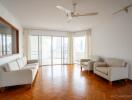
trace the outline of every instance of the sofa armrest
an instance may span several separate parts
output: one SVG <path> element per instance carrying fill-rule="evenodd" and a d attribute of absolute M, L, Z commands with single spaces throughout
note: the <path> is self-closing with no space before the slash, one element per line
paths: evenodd
<path fill-rule="evenodd" d="M 90 59 L 80 59 L 80 62 L 86 62 L 90 61 Z"/>
<path fill-rule="evenodd" d="M 27 64 L 36 63 L 40 62 L 39 61 L 34 59 L 35 60 L 27 60 Z"/>
<path fill-rule="evenodd" d="M 109 67 L 109 71 L 108 74 L 110 78 L 110 81 L 118 80 L 123 79 L 127 79 L 128 77 L 128 66 L 124 67 Z"/>

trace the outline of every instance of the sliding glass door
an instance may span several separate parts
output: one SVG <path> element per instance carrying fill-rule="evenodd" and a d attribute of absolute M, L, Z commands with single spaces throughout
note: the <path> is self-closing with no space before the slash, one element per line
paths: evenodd
<path fill-rule="evenodd" d="M 42 65 L 51 65 L 64 64 L 68 64 L 68 37 L 64 37 L 48 36 L 30 36 L 30 46 L 31 44 L 30 50 L 31 54 L 30 52 L 30 58 L 33 59 L 39 59 Z"/>
<path fill-rule="evenodd" d="M 68 52 L 69 54 L 68 49 L 69 48 L 68 41 L 68 37 L 63 37 L 62 40 L 62 63 L 64 64 L 68 64 Z"/>
<path fill-rule="evenodd" d="M 40 42 L 41 46 L 42 47 L 40 51 L 41 53 L 41 58 L 40 56 L 42 64 L 43 65 L 51 65 L 52 63 L 52 37 L 50 36 L 41 36 L 42 40 L 42 42 Z"/>
<path fill-rule="evenodd" d="M 60 37 L 53 37 L 52 45 L 53 47 L 52 51 L 53 55 L 53 65 L 58 64 L 62 64 L 62 38 Z"/>

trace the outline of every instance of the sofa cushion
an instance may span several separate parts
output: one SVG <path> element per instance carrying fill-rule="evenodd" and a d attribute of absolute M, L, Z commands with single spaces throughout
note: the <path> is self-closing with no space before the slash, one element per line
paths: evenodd
<path fill-rule="evenodd" d="M 17 62 L 18 61 L 11 61 L 13 62 L 8 62 L 10 63 L 6 64 L 4 69 L 6 69 L 4 70 L 8 72 L 9 71 L 14 71 L 19 70 L 19 66 Z"/>
<path fill-rule="evenodd" d="M 17 58 L 17 62 L 18 64 L 20 69 L 22 69 L 24 66 L 24 62 L 23 58 L 19 58 L 18 60 Z"/>
<path fill-rule="evenodd" d="M 32 64 L 28 64 L 21 69 L 38 69 L 38 63 L 34 63 Z"/>
<path fill-rule="evenodd" d="M 96 70 L 102 73 L 107 74 L 108 74 L 108 67 L 96 67 Z"/>
<path fill-rule="evenodd" d="M 112 58 L 106 58 L 105 61 L 109 66 L 114 67 L 120 67 L 124 66 L 124 60 L 120 59 Z"/>

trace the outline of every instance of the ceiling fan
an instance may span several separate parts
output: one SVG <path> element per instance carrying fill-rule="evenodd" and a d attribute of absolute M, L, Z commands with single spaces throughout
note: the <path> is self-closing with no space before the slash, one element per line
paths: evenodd
<path fill-rule="evenodd" d="M 77 3 L 73 3 L 73 11 L 67 9 L 62 6 L 56 6 L 58 9 L 65 12 L 67 17 L 68 17 L 68 21 L 69 21 L 74 17 L 87 16 L 91 16 L 98 15 L 98 12 L 86 13 L 77 13 L 76 10 Z"/>
<path fill-rule="evenodd" d="M 131 6 L 132 8 L 132 4 L 129 5 L 121 9 L 116 12 L 113 13 L 113 15 L 118 13 L 122 11 L 126 11 L 124 12 L 128 13 L 128 10 Z"/>

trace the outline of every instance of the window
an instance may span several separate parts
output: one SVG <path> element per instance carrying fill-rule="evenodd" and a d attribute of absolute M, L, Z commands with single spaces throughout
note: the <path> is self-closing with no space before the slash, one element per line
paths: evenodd
<path fill-rule="evenodd" d="M 19 40 L 18 35 L 19 37 L 18 30 L 15 28 L 10 24 L 0 17 L 0 57 L 13 54 L 19 53 Z"/>
<path fill-rule="evenodd" d="M 68 54 L 68 47 L 69 49 L 68 42 L 68 37 L 63 37 L 63 42 L 62 40 L 63 46 L 62 44 L 63 54 L 63 64 L 68 64 L 68 57 L 69 59 Z"/>
<path fill-rule="evenodd" d="M 31 35 L 30 38 L 30 59 L 39 59 L 39 61 L 40 61 L 42 65 L 50 65 L 54 64 L 52 65 L 59 64 L 68 64 L 68 37 L 64 37 L 50 36 L 35 36 Z"/>
<path fill-rule="evenodd" d="M 40 33 L 33 34 L 35 33 L 35 31 L 32 34 L 32 30 L 31 32 L 30 39 L 30 51 L 31 59 L 39 59 L 41 65 L 48 65 L 65 64 L 72 64 L 80 62 L 80 59 L 87 58 L 89 57 L 90 49 L 90 40 L 91 35 L 90 32 L 81 32 L 73 34 L 71 33 L 61 34 L 55 31 L 56 32 L 51 33 L 51 31 L 43 31 Z"/>
<path fill-rule="evenodd" d="M 73 55 L 74 61 L 73 59 L 74 63 L 78 62 L 81 58 L 84 58 L 85 50 L 85 37 L 83 36 L 81 37 L 73 37 L 73 53 L 74 57 Z"/>

